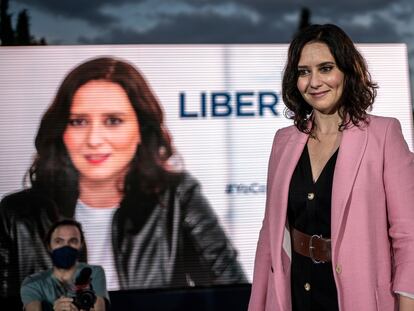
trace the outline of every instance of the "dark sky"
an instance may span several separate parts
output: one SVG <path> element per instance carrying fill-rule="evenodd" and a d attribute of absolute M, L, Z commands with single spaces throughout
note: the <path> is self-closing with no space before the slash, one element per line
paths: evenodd
<path fill-rule="evenodd" d="M 340 2 L 336 1 L 315 0 L 311 1 L 247 0 L 81 0 L 62 1 L 49 0 L 10 0 L 11 11 L 17 11 L 27 7 L 31 16 L 32 32 L 37 36 L 44 36 L 50 44 L 67 43 L 71 44 L 82 43 L 132 43 L 147 42 L 166 43 L 174 42 L 197 43 L 227 43 L 288 42 L 297 26 L 299 13 L 302 7 L 308 7 L 312 13 L 312 22 L 317 23 L 335 22 L 342 27 L 358 42 L 406 42 L 414 40 L 414 24 L 413 20 L 414 10 L 414 2 L 410 0 L 389 1 L 385 0 L 349 0 Z"/>
<path fill-rule="evenodd" d="M 300 9 L 306 7 L 311 10 L 311 23 L 336 23 L 346 31 L 356 43 L 407 43 L 412 73 L 414 69 L 414 0 L 348 0 L 344 1 L 320 0 L 305 1 L 293 0 L 119 0 L 10 0 L 10 11 L 15 17 L 20 10 L 26 8 L 31 18 L 31 32 L 36 38 L 45 37 L 49 44 L 102 44 L 125 43 L 288 43 L 297 28 Z"/>

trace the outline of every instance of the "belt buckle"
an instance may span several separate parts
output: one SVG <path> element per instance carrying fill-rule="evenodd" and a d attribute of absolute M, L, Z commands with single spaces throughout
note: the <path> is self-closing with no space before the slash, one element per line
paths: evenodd
<path fill-rule="evenodd" d="M 322 239 L 322 235 L 317 235 L 315 234 L 311 236 L 309 244 L 309 256 L 311 259 L 313 263 L 317 264 L 321 263 L 325 263 L 325 261 L 319 261 L 314 258 L 313 250 L 316 248 L 313 245 L 313 239 L 315 238 Z"/>

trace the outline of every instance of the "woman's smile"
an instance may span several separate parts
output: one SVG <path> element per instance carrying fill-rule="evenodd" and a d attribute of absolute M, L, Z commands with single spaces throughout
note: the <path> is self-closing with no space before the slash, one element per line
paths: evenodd
<path fill-rule="evenodd" d="M 329 91 L 320 91 L 318 92 L 312 92 L 308 93 L 311 94 L 309 95 L 317 99 L 320 98 L 324 97 Z"/>
<path fill-rule="evenodd" d="M 102 153 L 104 154 L 89 154 L 85 155 L 85 159 L 90 163 L 94 165 L 98 165 L 104 163 L 110 156 L 110 154 L 106 153 Z"/>

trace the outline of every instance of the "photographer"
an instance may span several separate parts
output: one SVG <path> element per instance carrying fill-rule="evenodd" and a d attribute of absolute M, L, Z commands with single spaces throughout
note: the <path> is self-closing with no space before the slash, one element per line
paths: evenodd
<path fill-rule="evenodd" d="M 52 268 L 38 273 L 32 274 L 23 281 L 20 292 L 22 301 L 24 305 L 24 309 L 28 311 L 40 310 L 71 311 L 89 310 L 100 311 L 105 310 L 105 300 L 110 301 L 106 287 L 105 273 L 101 266 L 96 266 L 78 262 L 79 255 L 84 246 L 84 235 L 80 224 L 74 220 L 62 220 L 52 225 L 47 234 L 45 239 L 46 245 L 50 253 L 53 265 Z"/>

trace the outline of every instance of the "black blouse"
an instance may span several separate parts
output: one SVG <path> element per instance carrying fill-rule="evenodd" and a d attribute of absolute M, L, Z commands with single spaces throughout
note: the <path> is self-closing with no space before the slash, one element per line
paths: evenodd
<path fill-rule="evenodd" d="M 289 225 L 309 235 L 318 234 L 325 238 L 330 238 L 331 232 L 331 201 L 333 177 L 338 151 L 333 154 L 326 164 L 316 182 L 313 181 L 310 159 L 307 146 L 305 146 L 291 179 L 288 202 L 288 217 Z M 339 310 L 338 305 L 336 286 L 333 275 L 332 262 L 315 264 L 310 258 L 302 256 L 292 250 L 291 277 L 291 282 L 292 304 L 293 311 L 311 310 L 320 311 L 327 310 L 332 311 Z"/>

